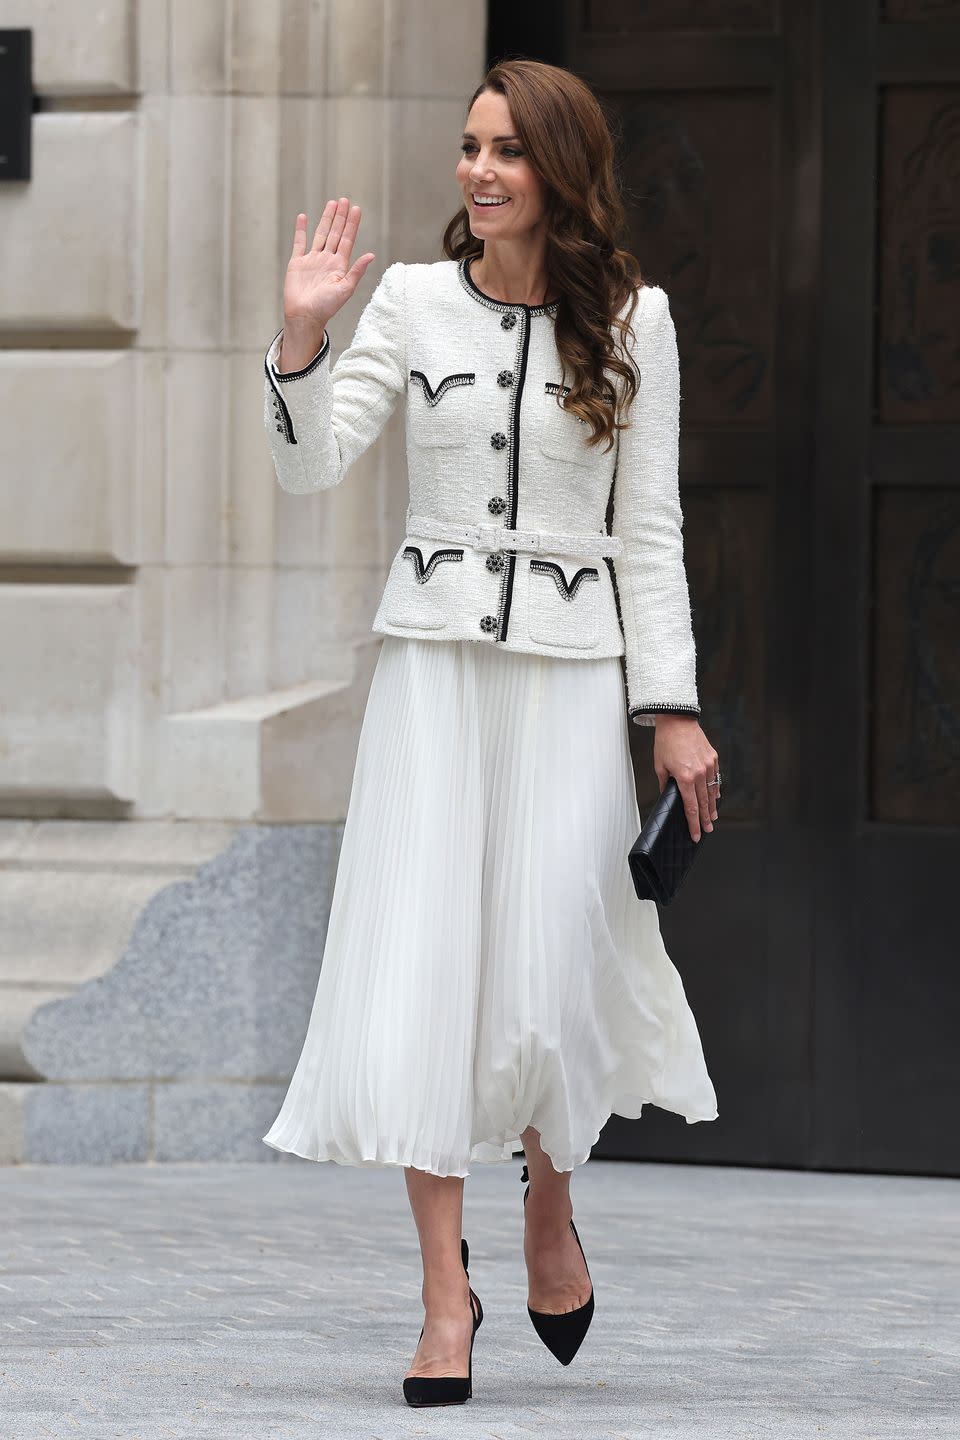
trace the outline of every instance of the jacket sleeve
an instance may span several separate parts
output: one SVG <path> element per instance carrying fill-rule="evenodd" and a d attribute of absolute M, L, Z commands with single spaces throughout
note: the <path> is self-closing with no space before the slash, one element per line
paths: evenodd
<path fill-rule="evenodd" d="M 640 385 L 626 418 L 630 427 L 619 432 L 614 488 L 613 533 L 623 538 L 624 550 L 614 562 L 624 635 L 628 715 L 637 724 L 654 725 L 657 712 L 700 714 L 696 684 L 696 657 L 682 539 L 683 519 L 679 496 L 679 361 L 674 323 L 665 291 L 651 286 L 635 311 L 633 355 L 641 375 Z"/>
<path fill-rule="evenodd" d="M 360 317 L 351 343 L 331 368 L 329 336 L 325 333 L 319 353 L 302 369 L 281 375 L 276 366 L 283 330 L 274 337 L 264 357 L 264 422 L 280 487 L 292 493 L 307 493 L 339 485 L 351 464 L 377 439 L 406 385 L 404 265 L 398 262 L 388 266 Z"/>

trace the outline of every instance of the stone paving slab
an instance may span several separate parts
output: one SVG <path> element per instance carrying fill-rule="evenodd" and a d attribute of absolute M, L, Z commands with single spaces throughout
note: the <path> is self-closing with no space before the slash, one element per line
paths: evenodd
<path fill-rule="evenodd" d="M 401 1171 L 320 1164 L 284 1157 L 274 1164 L 21 1167 L 0 1173 L 0 1439 L 191 1440 L 387 1440 L 410 1436 L 464 1437 L 468 1440 L 695 1440 L 901 1440 L 908 1436 L 960 1438 L 960 1184 L 952 1180 L 588 1161 L 573 1181 L 577 1221 L 596 1287 L 595 1321 L 573 1365 L 562 1368 L 540 1344 L 525 1313 L 520 1163 L 476 1166 L 466 1183 L 464 1232 L 471 1246 L 471 1280 L 486 1308 L 474 1351 L 474 1398 L 464 1406 L 422 1411 L 405 1406 L 400 1387 L 422 1323 L 419 1253 Z"/>

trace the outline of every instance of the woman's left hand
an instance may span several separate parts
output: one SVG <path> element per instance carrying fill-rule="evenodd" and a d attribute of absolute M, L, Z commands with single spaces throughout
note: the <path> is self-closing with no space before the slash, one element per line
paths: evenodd
<path fill-rule="evenodd" d="M 693 716 L 663 713 L 657 715 L 655 725 L 654 766 L 661 794 L 670 776 L 675 778 L 681 793 L 692 839 L 699 842 L 702 829 L 710 832 L 718 815 L 716 800 L 720 786 L 707 786 L 707 782 L 713 780 L 719 769 L 718 754 Z"/>

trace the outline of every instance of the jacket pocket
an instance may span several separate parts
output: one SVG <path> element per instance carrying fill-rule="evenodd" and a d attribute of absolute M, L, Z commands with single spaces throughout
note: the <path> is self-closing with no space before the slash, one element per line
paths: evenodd
<path fill-rule="evenodd" d="M 406 544 L 396 557 L 389 577 L 385 618 L 390 625 L 415 629 L 442 629 L 448 625 L 456 611 L 460 595 L 456 565 L 463 560 L 464 548 L 443 547 L 430 551 L 428 547 Z"/>
<path fill-rule="evenodd" d="M 587 437 L 590 432 L 586 422 L 564 410 L 561 401 L 570 391 L 570 387 L 549 380 L 546 384 L 542 401 L 542 421 L 540 445 L 542 453 L 552 459 L 580 465 L 591 463 L 591 450 L 587 443 Z"/>
<path fill-rule="evenodd" d="M 427 448 L 436 448 L 461 445 L 468 440 L 472 426 L 472 388 L 475 382 L 475 372 L 455 372 L 442 377 L 429 377 L 423 370 L 411 369 L 410 375 L 408 417 L 412 439 L 417 445 Z"/>
<path fill-rule="evenodd" d="M 546 645 L 588 649 L 596 647 L 599 637 L 599 573 L 597 567 L 568 565 L 570 575 L 561 563 L 541 559 L 531 559 L 529 563 L 528 588 L 528 633 L 532 641 Z"/>

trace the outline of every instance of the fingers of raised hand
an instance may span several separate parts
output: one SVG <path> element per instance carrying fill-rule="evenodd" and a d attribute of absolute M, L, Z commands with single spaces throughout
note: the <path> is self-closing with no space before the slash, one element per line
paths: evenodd
<path fill-rule="evenodd" d="M 303 255 L 306 248 L 306 241 L 307 219 L 306 214 L 301 212 L 297 217 L 296 221 L 291 254 L 291 258 Z"/>
<path fill-rule="evenodd" d="M 346 196 L 337 200 L 331 199 L 327 201 L 315 230 L 310 250 L 313 254 L 325 251 L 336 254 L 346 268 L 359 228 L 362 208 L 358 205 L 351 205 Z M 306 253 L 307 216 L 301 213 L 297 216 L 292 255 L 301 256 Z"/>
<path fill-rule="evenodd" d="M 351 205 L 348 210 L 337 249 L 339 256 L 345 265 L 349 264 L 350 255 L 357 236 L 360 220 L 361 210 L 359 205 Z"/>
<path fill-rule="evenodd" d="M 323 210 L 315 230 L 311 250 L 315 252 L 322 250 L 326 243 L 336 211 L 337 202 L 333 200 L 328 200 Z"/>
<path fill-rule="evenodd" d="M 357 259 L 347 272 L 348 279 L 354 287 L 359 283 L 370 263 L 376 258 L 374 252 L 368 252 Z"/>
<path fill-rule="evenodd" d="M 329 229 L 324 248 L 332 252 L 339 252 L 344 230 L 350 211 L 350 205 L 347 197 L 341 197 L 335 204 Z"/>

